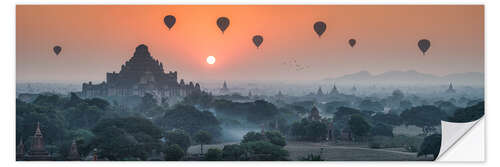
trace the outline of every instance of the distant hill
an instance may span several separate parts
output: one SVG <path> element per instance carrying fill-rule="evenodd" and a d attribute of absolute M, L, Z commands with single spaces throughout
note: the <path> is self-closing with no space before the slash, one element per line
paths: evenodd
<path fill-rule="evenodd" d="M 362 71 L 355 73 L 349 74 L 334 78 L 328 78 L 323 80 L 329 82 L 334 81 L 341 84 L 402 84 L 447 84 L 451 82 L 456 85 L 484 85 L 484 73 L 478 72 L 456 73 L 451 74 L 443 76 L 438 76 L 430 74 L 422 73 L 413 70 L 407 71 L 389 71 L 378 75 L 374 75 L 367 71 Z"/>

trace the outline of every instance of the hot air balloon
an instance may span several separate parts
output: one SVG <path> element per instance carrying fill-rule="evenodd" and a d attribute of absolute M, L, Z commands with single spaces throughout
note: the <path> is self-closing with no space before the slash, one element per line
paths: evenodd
<path fill-rule="evenodd" d="M 63 49 L 59 46 L 57 45 L 53 47 L 53 51 L 57 54 L 55 55 L 59 55 L 59 54 L 62 50 Z"/>
<path fill-rule="evenodd" d="M 348 42 L 351 47 L 354 47 L 355 43 L 356 45 L 356 40 L 354 39 L 350 39 Z"/>
<path fill-rule="evenodd" d="M 171 15 L 168 15 L 164 17 L 164 22 L 166 26 L 167 26 L 169 30 L 173 27 L 176 21 L 176 20 L 175 16 Z"/>
<path fill-rule="evenodd" d="M 426 51 L 430 48 L 431 44 L 429 40 L 425 39 L 422 39 L 418 41 L 418 46 L 424 55 L 425 55 Z"/>
<path fill-rule="evenodd" d="M 320 21 L 319 21 L 315 23 L 314 26 L 314 31 L 317 33 L 319 37 L 325 32 L 326 28 L 326 24 L 324 22 Z"/>
<path fill-rule="evenodd" d="M 229 19 L 226 17 L 219 17 L 217 20 L 217 25 L 222 32 L 223 34 L 224 32 L 228 27 L 230 23 Z"/>
<path fill-rule="evenodd" d="M 259 47 L 262 43 L 263 41 L 263 37 L 260 35 L 255 35 L 253 38 L 253 42 L 256 46 L 258 49 Z"/>

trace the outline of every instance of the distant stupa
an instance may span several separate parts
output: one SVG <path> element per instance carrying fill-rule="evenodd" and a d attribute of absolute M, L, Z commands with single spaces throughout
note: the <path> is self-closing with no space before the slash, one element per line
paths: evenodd
<path fill-rule="evenodd" d="M 329 94 L 331 95 L 335 95 L 339 94 L 339 92 L 334 82 L 333 87 Z"/>
<path fill-rule="evenodd" d="M 284 96 L 281 91 L 281 89 L 276 96 L 281 97 L 283 97 Z"/>
<path fill-rule="evenodd" d="M 25 149 L 22 138 L 21 137 L 19 144 L 16 149 L 16 160 L 19 161 L 24 160 L 25 155 L 25 151 L 24 151 Z"/>
<path fill-rule="evenodd" d="M 222 93 L 228 93 L 229 91 L 226 81 L 224 81 L 223 85 L 220 91 Z"/>
<path fill-rule="evenodd" d="M 316 95 L 319 96 L 324 96 L 324 94 L 322 90 L 321 85 L 317 91 Z"/>
<path fill-rule="evenodd" d="M 352 93 L 353 92 L 357 91 L 357 89 L 354 84 L 353 87 L 351 89 Z"/>
<path fill-rule="evenodd" d="M 446 93 L 455 93 L 456 92 L 453 87 L 452 83 L 450 81 L 448 89 L 447 88 Z"/>
<path fill-rule="evenodd" d="M 78 151 L 76 141 L 74 140 L 73 139 L 69 154 L 67 158 L 67 160 L 72 161 L 77 161 L 81 160 L 80 157 L 80 155 Z"/>
<path fill-rule="evenodd" d="M 308 120 L 314 121 L 318 121 L 322 119 L 321 118 L 319 111 L 316 107 L 317 106 L 313 106 L 313 107 L 310 112 L 308 118 Z"/>

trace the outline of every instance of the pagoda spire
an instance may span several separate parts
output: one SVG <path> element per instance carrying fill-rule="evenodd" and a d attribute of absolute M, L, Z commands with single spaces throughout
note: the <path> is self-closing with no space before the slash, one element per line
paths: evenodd
<path fill-rule="evenodd" d="M 453 87 L 452 82 L 450 82 L 449 85 L 448 90 L 447 88 L 446 93 L 455 93 L 456 92 Z"/>
<path fill-rule="evenodd" d="M 333 83 L 333 87 L 329 94 L 339 94 L 338 90 L 335 83 Z"/>
<path fill-rule="evenodd" d="M 79 160 L 80 160 L 80 155 L 78 151 L 77 145 L 75 140 L 73 140 L 72 143 L 69 154 L 67 158 L 69 160 L 74 160 L 72 161 Z"/>
<path fill-rule="evenodd" d="M 318 95 L 316 96 L 323 96 L 324 94 L 322 90 L 321 85 L 318 89 L 316 94 Z"/>
<path fill-rule="evenodd" d="M 37 125 L 37 127 L 35 133 L 33 137 L 33 141 L 29 154 L 28 160 L 43 161 L 51 160 L 51 158 L 45 148 L 43 140 L 43 135 L 40 128 L 40 124 L 38 120 Z"/>
<path fill-rule="evenodd" d="M 357 89 L 355 85 L 353 85 L 353 88 L 352 86 L 351 91 L 356 91 Z"/>
<path fill-rule="evenodd" d="M 37 126 L 34 136 L 32 147 L 31 149 L 33 150 L 37 149 L 35 150 L 45 150 L 43 140 L 43 135 L 40 129 L 40 124 L 38 120 L 37 125 Z"/>
<path fill-rule="evenodd" d="M 19 145 L 17 146 L 16 153 L 16 159 L 17 161 L 24 160 L 24 156 L 25 154 L 24 150 L 25 150 L 22 138 L 22 136 L 19 142 Z"/>
<path fill-rule="evenodd" d="M 220 92 L 224 94 L 224 93 L 228 93 L 229 91 L 229 87 L 228 89 L 227 83 L 225 80 L 222 87 L 220 90 Z"/>

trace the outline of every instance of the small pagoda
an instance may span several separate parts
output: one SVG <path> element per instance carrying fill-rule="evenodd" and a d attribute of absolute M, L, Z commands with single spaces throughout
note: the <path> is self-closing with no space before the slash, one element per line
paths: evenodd
<path fill-rule="evenodd" d="M 49 155 L 48 151 L 46 151 L 43 140 L 43 136 L 41 131 L 39 122 L 38 121 L 37 126 L 35 133 L 33 137 L 33 142 L 27 157 L 26 156 L 25 160 L 34 161 L 48 161 L 52 160 L 51 156 Z"/>

